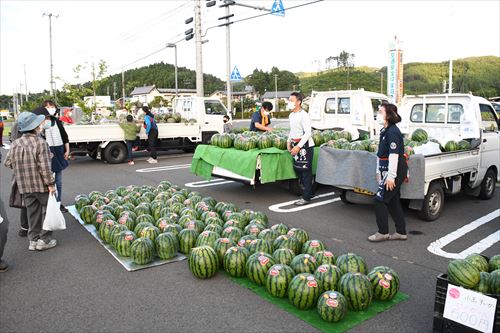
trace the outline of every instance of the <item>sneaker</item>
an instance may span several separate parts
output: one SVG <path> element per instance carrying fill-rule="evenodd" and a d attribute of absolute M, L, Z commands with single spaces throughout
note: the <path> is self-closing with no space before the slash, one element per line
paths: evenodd
<path fill-rule="evenodd" d="M 151 157 L 147 159 L 146 162 L 150 163 L 153 159 Z"/>
<path fill-rule="evenodd" d="M 158 163 L 157 159 L 151 159 L 147 161 L 147 162 L 151 164 L 155 164 Z"/>
<path fill-rule="evenodd" d="M 293 204 L 296 206 L 301 206 L 306 205 L 311 203 L 311 200 L 309 200 L 301 199 L 297 201 Z"/>
<path fill-rule="evenodd" d="M 36 245 L 36 250 L 41 251 L 49 249 L 54 247 L 57 245 L 57 241 L 55 239 L 51 239 L 47 244 L 44 240 L 39 239 Z"/>
<path fill-rule="evenodd" d="M 390 239 L 390 235 L 388 234 L 382 234 L 378 232 L 376 232 L 376 233 L 368 237 L 368 240 L 372 242 L 380 242 L 385 241 Z"/>
<path fill-rule="evenodd" d="M 129 165 L 131 166 L 135 164 L 134 161 L 129 161 L 128 164 Z"/>
<path fill-rule="evenodd" d="M 37 250 L 36 249 L 37 243 L 37 241 L 30 241 L 29 244 L 28 250 L 33 251 Z"/>
<path fill-rule="evenodd" d="M 0 261 L 0 273 L 6 272 L 7 271 L 9 266 L 8 265 L 5 261 L 1 260 Z"/>
<path fill-rule="evenodd" d="M 21 228 L 18 232 L 19 237 L 27 237 L 28 230 Z"/>
<path fill-rule="evenodd" d="M 66 213 L 68 212 L 68 210 L 65 206 L 61 204 L 60 207 L 61 212 Z"/>
<path fill-rule="evenodd" d="M 138 147 L 134 147 L 133 146 L 132 151 L 134 151 L 134 152 L 139 150 L 139 148 Z"/>
<path fill-rule="evenodd" d="M 390 235 L 390 240 L 407 240 L 407 235 L 405 234 L 400 234 L 396 232 Z"/>

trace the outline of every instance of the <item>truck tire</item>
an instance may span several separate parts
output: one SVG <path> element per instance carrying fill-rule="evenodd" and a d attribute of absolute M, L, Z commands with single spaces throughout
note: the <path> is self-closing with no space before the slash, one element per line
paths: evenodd
<path fill-rule="evenodd" d="M 108 144 L 104 150 L 103 156 L 105 161 L 106 161 L 110 164 L 117 164 L 121 163 L 125 161 L 127 157 L 127 148 L 125 144 L 121 142 L 113 142 L 109 144 Z"/>
<path fill-rule="evenodd" d="M 489 169 L 486 173 L 481 184 L 479 198 L 483 200 L 487 200 L 491 199 L 494 195 L 496 186 L 496 175 L 494 171 L 495 170 Z"/>
<path fill-rule="evenodd" d="M 419 216 L 422 220 L 427 221 L 433 221 L 439 218 L 441 214 L 444 207 L 444 198 L 445 200 L 444 192 L 440 183 L 432 183 L 429 188 L 424 200 L 421 210 L 419 212 Z"/>
<path fill-rule="evenodd" d="M 340 197 L 341 201 L 345 204 L 351 205 L 352 204 L 347 198 L 347 190 L 343 190 L 340 194 Z"/>

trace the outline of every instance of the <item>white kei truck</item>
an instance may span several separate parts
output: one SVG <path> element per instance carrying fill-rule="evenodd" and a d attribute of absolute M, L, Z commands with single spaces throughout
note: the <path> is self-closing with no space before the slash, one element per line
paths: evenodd
<path fill-rule="evenodd" d="M 194 151 L 197 144 L 209 142 L 212 135 L 223 132 L 223 115 L 229 115 L 226 108 L 218 99 L 202 97 L 180 97 L 173 100 L 173 111 L 180 113 L 184 119 L 196 119 L 196 122 L 178 123 L 157 123 L 158 129 L 158 137 L 157 150 L 180 149 L 186 151 Z M 116 164 L 125 162 L 127 158 L 127 147 L 125 143 L 124 132 L 117 123 L 96 125 L 69 125 L 65 127 L 67 132 L 72 153 L 76 155 L 88 155 L 94 159 L 100 159 L 111 164 Z M 138 135 L 141 148 L 147 147 L 147 136 L 143 127 Z"/>
<path fill-rule="evenodd" d="M 466 139 L 471 142 L 471 149 L 441 153 L 424 156 L 424 196 L 418 199 L 410 199 L 409 208 L 419 211 L 419 217 L 426 221 L 432 221 L 439 218 L 443 210 L 446 195 L 452 195 L 462 192 L 473 195 L 485 200 L 491 199 L 494 195 L 497 181 L 500 181 L 500 134 L 499 129 L 500 121 L 498 115 L 488 100 L 469 94 L 454 94 L 421 95 L 417 96 L 404 96 L 401 105 L 401 113 L 403 120 L 399 127 L 403 133 L 411 135 L 418 128 L 424 129 L 431 137 L 436 139 L 443 145 L 450 140 L 459 140 Z M 341 193 L 343 201 L 355 203 L 362 197 L 368 197 L 349 191 Z"/>

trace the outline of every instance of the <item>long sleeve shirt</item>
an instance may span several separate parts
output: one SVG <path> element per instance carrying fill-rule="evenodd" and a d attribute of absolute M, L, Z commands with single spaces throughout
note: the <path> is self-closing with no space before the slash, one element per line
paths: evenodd
<path fill-rule="evenodd" d="M 311 136 L 311 122 L 308 113 L 303 110 L 296 112 L 291 112 L 289 116 L 290 126 L 290 130 L 289 134 L 288 141 L 300 139 L 298 146 L 302 148 L 307 142 L 310 147 L 314 146 L 314 142 Z"/>
<path fill-rule="evenodd" d="M 53 185 L 55 181 L 51 168 L 49 149 L 47 142 L 39 136 L 31 133 L 27 133 L 13 142 L 5 161 L 5 166 L 13 170 L 20 194 L 33 193 L 41 193 L 48 192 L 48 186 Z"/>
<path fill-rule="evenodd" d="M 122 129 L 124 131 L 124 135 L 126 140 L 133 141 L 136 139 L 137 135 L 140 131 L 140 127 L 135 124 L 136 123 L 130 122 L 123 122 L 125 123 L 120 123 L 119 125 Z"/>
<path fill-rule="evenodd" d="M 152 128 L 157 130 L 157 127 L 156 122 L 152 116 L 146 115 L 144 119 L 144 125 L 146 132 L 146 133 L 148 136 Z"/>

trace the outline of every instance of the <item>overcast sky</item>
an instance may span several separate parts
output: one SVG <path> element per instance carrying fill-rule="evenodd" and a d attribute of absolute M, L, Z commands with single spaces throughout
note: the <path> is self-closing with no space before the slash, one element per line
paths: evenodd
<path fill-rule="evenodd" d="M 329 0 L 295 9 L 286 9 L 312 0 L 283 0 L 286 17 L 266 16 L 233 24 L 231 28 L 231 48 L 232 66 L 236 65 L 244 77 L 257 68 L 268 70 L 273 66 L 296 72 L 317 70 L 316 60 L 324 61 L 328 56 L 337 55 L 343 50 L 354 53 L 356 66 L 381 67 L 387 65 L 389 42 L 397 35 L 403 42 L 403 62 L 438 62 L 453 58 L 490 55 L 500 56 L 500 1 L 339 1 Z M 44 12 L 60 16 L 53 19 L 53 49 L 54 75 L 63 79 L 57 81 L 57 87 L 61 87 L 63 82 L 75 82 L 71 71 L 76 65 L 104 59 L 109 66 L 109 74 L 121 72 L 121 67 L 164 47 L 166 43 L 179 41 L 190 26 L 183 24 L 186 18 L 193 16 L 193 1 L 17 1 L 1 0 L 0 61 L 0 94 L 9 94 L 20 89 L 20 83 L 24 84 L 23 66 L 26 65 L 28 90 L 34 93 L 49 88 L 49 21 Z M 225 28 L 208 29 L 205 39 L 209 41 L 203 45 L 203 71 L 225 79 Z M 193 40 L 178 43 L 178 65 L 195 69 L 195 49 Z M 125 68 L 130 69 L 161 61 L 174 63 L 174 49 L 165 49 Z M 224 16 L 224 9 L 216 7 L 205 9 L 203 0 L 203 30 L 218 24 L 218 17 Z M 235 20 L 257 15 L 264 12 L 241 7 L 231 7 Z M 270 8 L 275 0 L 236 0 L 241 3 Z"/>

